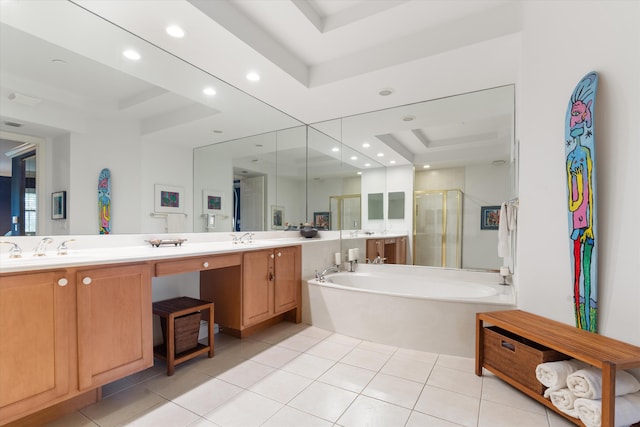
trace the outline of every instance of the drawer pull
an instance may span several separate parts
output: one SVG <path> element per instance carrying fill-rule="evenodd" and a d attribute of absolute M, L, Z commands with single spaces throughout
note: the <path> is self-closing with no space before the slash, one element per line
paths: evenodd
<path fill-rule="evenodd" d="M 89 277 L 85 277 L 84 279 L 83 277 L 82 283 L 86 285 L 90 285 L 92 283 L 92 279 Z"/>
<path fill-rule="evenodd" d="M 280 253 L 279 251 L 277 254 L 278 257 L 281 257 L 282 255 L 281 251 Z"/>
<path fill-rule="evenodd" d="M 510 351 L 515 352 L 515 345 L 511 343 L 501 340 L 501 347 L 502 347 Z"/>
<path fill-rule="evenodd" d="M 202 264 L 204 268 L 208 268 L 209 266 L 209 262 L 205 262 L 207 261 L 203 262 L 203 264 Z"/>
<path fill-rule="evenodd" d="M 271 254 L 270 257 L 272 259 L 276 258 L 275 257 L 274 254 Z"/>
<path fill-rule="evenodd" d="M 66 286 L 68 284 L 68 280 L 65 278 L 60 278 L 58 281 L 58 285 L 62 287 Z"/>

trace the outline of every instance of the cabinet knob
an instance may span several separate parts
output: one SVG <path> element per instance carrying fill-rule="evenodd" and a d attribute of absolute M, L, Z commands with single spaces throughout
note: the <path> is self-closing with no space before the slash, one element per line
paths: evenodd
<path fill-rule="evenodd" d="M 207 261 L 203 262 L 203 264 L 202 264 L 204 268 L 208 268 L 209 266 L 209 262 L 205 262 Z"/>
<path fill-rule="evenodd" d="M 93 282 L 92 281 L 91 277 L 84 277 L 82 281 L 84 285 L 89 285 Z"/>
<path fill-rule="evenodd" d="M 273 281 L 274 277 L 273 273 L 269 273 L 269 281 Z"/>
<path fill-rule="evenodd" d="M 68 280 L 65 278 L 60 278 L 58 281 L 58 285 L 62 287 L 68 285 Z"/>
<path fill-rule="evenodd" d="M 281 257 L 282 255 L 281 251 L 280 253 L 279 251 L 277 254 L 278 257 Z"/>
<path fill-rule="evenodd" d="M 272 259 L 276 258 L 275 257 L 274 254 L 271 254 L 270 257 Z"/>

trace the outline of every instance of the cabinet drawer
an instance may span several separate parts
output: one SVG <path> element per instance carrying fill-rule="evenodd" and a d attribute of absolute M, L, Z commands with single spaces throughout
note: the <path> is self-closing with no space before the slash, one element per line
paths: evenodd
<path fill-rule="evenodd" d="M 156 263 L 155 274 L 157 276 L 162 276 L 178 274 L 197 271 L 216 269 L 241 264 L 241 253 L 234 253 L 232 254 L 197 257 L 178 260 L 160 262 Z"/>
<path fill-rule="evenodd" d="M 528 388 L 539 394 L 543 394 L 545 388 L 536 378 L 535 369 L 539 363 L 569 359 L 571 357 L 496 327 L 495 326 L 484 328 L 483 340 L 484 350 L 483 360 L 485 365 L 492 370 L 496 370 L 514 379 Z"/>

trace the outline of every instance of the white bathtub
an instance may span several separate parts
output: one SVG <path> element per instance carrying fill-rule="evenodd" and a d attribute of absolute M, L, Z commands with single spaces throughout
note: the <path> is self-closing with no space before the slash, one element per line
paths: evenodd
<path fill-rule="evenodd" d="M 426 267 L 393 265 L 359 265 L 355 273 L 342 272 L 327 275 L 325 284 L 314 279 L 307 282 L 308 293 L 303 311 L 307 323 L 353 337 L 380 343 L 431 352 L 468 357 L 473 357 L 475 353 L 475 316 L 477 312 L 515 309 L 515 299 L 511 286 L 498 285 L 502 277 L 495 273 L 442 269 Z"/>

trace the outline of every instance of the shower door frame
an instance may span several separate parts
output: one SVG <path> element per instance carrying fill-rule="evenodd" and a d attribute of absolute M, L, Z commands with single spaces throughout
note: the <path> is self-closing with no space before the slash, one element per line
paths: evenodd
<path fill-rule="evenodd" d="M 442 194 L 442 215 L 441 262 L 439 267 L 446 268 L 461 268 L 462 264 L 462 220 L 463 216 L 462 207 L 463 198 L 464 194 L 462 190 L 457 187 L 452 189 L 428 190 L 415 190 L 413 196 L 413 239 L 412 264 L 416 266 L 417 222 L 418 210 L 417 199 L 419 195 L 430 195 L 440 193 Z M 446 263 L 447 259 L 447 192 L 456 192 L 457 196 L 457 205 L 456 207 L 458 215 L 456 217 L 456 267 L 447 267 Z"/>

